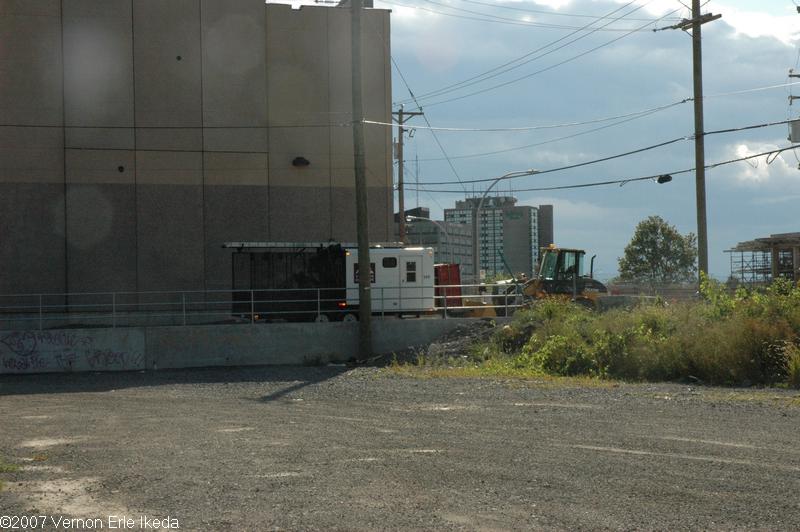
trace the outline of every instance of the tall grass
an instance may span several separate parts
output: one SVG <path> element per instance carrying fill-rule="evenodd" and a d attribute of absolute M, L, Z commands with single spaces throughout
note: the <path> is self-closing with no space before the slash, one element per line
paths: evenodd
<path fill-rule="evenodd" d="M 800 287 L 780 279 L 763 291 L 739 290 L 732 295 L 715 281 L 705 279 L 701 284 L 702 299 L 695 302 L 668 305 L 652 304 L 600 313 L 566 302 L 551 300 L 540 301 L 530 309 L 518 312 L 511 324 L 499 330 L 490 341 L 478 347 L 467 357 L 471 364 L 511 367 L 521 371 L 558 375 L 582 375 L 630 380 L 664 381 L 685 379 L 725 385 L 784 384 L 800 388 Z"/>

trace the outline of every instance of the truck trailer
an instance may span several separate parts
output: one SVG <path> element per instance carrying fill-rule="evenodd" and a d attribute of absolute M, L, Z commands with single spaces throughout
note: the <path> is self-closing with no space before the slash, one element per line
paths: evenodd
<path fill-rule="evenodd" d="M 232 249 L 233 313 L 257 321 L 265 320 L 310 321 L 357 320 L 359 308 L 358 287 L 359 278 L 357 245 L 353 244 L 329 242 L 226 242 L 223 247 Z M 385 244 L 370 246 L 372 313 L 382 315 L 418 315 L 433 311 L 435 306 L 434 287 L 434 257 L 432 248 L 406 247 L 399 244 Z"/>

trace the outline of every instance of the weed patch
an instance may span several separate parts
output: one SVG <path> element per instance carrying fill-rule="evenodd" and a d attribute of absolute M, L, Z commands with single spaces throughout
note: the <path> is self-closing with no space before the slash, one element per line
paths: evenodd
<path fill-rule="evenodd" d="M 800 287 L 779 279 L 765 290 L 755 291 L 740 289 L 732 295 L 714 280 L 704 279 L 701 284 L 702 300 L 666 306 L 658 303 L 600 313 L 566 302 L 553 299 L 538 302 L 530 309 L 517 312 L 512 323 L 496 330 L 492 335 L 455 357 L 440 358 L 422 357 L 416 362 L 418 367 L 439 368 L 441 372 L 473 376 L 577 376 L 634 381 L 686 381 L 725 385 L 776 385 L 800 388 Z"/>

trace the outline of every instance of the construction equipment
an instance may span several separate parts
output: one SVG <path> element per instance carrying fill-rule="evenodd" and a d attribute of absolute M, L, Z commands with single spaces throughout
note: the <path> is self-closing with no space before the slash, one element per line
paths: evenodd
<path fill-rule="evenodd" d="M 522 290 L 526 298 L 539 299 L 550 297 L 565 299 L 593 308 L 599 308 L 599 299 L 607 294 L 606 286 L 593 278 L 593 267 L 595 256 L 591 256 L 589 274 L 584 276 L 585 251 L 580 249 L 557 248 L 553 243 L 549 247 L 541 248 L 540 265 L 537 276 L 525 283 Z"/>

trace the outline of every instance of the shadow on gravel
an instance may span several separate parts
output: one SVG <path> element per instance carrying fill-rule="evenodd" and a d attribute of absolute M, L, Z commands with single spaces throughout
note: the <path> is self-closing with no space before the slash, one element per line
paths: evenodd
<path fill-rule="evenodd" d="M 325 381 L 346 372 L 348 368 L 341 366 L 323 368 L 329 370 L 341 370 L 337 372 L 329 371 L 323 372 L 309 373 L 306 378 L 274 392 L 259 398 L 258 402 L 266 403 L 278 400 L 296 391 Z"/>
<path fill-rule="evenodd" d="M 190 369 L 128 372 L 62 373 L 56 374 L 10 375 L 0 376 L 0 396 L 8 395 L 99 392 L 129 388 L 184 384 L 223 383 L 251 383 L 255 382 L 276 383 L 287 383 L 287 387 L 264 397 L 258 400 L 265 402 L 274 400 L 303 387 L 319 383 L 350 371 L 352 367 L 340 366 L 251 366 L 246 367 L 212 368 L 194 368 Z"/>

